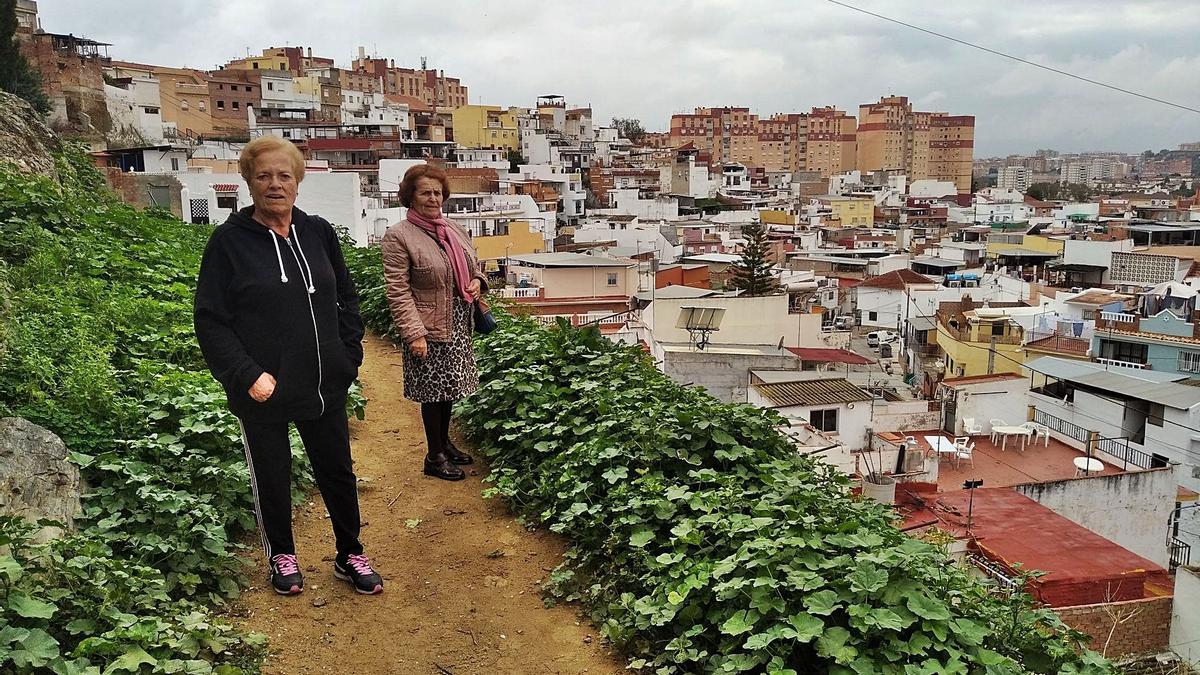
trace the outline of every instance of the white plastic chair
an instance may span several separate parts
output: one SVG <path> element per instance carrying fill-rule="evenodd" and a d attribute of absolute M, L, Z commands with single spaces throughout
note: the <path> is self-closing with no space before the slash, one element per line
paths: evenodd
<path fill-rule="evenodd" d="M 1042 424 L 1030 421 L 1022 424 L 1021 426 L 1030 430 L 1030 436 L 1034 438 L 1034 444 L 1039 437 L 1044 439 L 1044 447 L 1047 447 L 1050 439 L 1050 432 L 1049 428 Z"/>
<path fill-rule="evenodd" d="M 975 418 L 963 418 L 963 433 L 969 436 L 975 436 L 982 435 L 984 432 L 982 427 L 977 422 Z"/>
<path fill-rule="evenodd" d="M 991 439 L 994 444 L 997 440 L 997 435 L 994 429 L 998 426 L 1007 426 L 1004 420 L 996 418 L 990 419 L 991 435 Z"/>
<path fill-rule="evenodd" d="M 960 461 L 965 459 L 971 461 L 971 467 L 974 468 L 973 459 L 973 453 L 976 443 L 971 443 L 963 448 L 961 448 L 956 454 L 956 466 L 962 462 Z"/>

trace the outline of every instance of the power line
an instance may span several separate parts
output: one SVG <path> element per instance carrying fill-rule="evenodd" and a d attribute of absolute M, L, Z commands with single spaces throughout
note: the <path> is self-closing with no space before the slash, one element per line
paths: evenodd
<path fill-rule="evenodd" d="M 1112 90 L 1187 111 L 1200 114 L 1200 109 L 1194 108 L 1137 92 L 1069 72 L 1022 58 L 905 22 L 836 0 L 827 0 L 827 2 L 886 21 L 1005 58 L 1064 76 Z"/>

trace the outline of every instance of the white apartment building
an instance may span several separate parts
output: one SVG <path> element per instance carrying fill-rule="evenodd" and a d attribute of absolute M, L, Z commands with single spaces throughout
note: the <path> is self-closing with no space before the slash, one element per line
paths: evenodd
<path fill-rule="evenodd" d="M 1022 193 L 1027 192 L 1030 186 L 1031 172 L 1028 168 L 1021 166 L 1007 166 L 1000 169 L 997 176 L 997 187 L 1003 189 L 1015 190 Z"/>

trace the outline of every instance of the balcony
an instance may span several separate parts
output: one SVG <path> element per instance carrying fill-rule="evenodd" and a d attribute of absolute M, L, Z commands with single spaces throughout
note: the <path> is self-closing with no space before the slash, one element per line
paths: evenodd
<path fill-rule="evenodd" d="M 1095 327 L 1096 331 L 1106 330 L 1113 331 L 1136 332 L 1140 332 L 1140 319 L 1137 315 L 1113 312 L 1100 312 L 1095 322 Z"/>
<path fill-rule="evenodd" d="M 491 292 L 502 298 L 507 299 L 539 299 L 543 297 L 543 289 L 540 287 L 504 287 Z"/>
<path fill-rule="evenodd" d="M 1150 363 L 1141 363 L 1121 360 L 1117 359 L 1099 357 L 1095 359 L 1097 363 L 1103 364 L 1106 366 L 1114 367 L 1137 370 L 1147 370 L 1151 369 Z"/>

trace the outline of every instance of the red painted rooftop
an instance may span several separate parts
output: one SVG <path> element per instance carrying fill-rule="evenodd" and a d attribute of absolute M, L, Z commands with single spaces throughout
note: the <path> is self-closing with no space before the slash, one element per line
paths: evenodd
<path fill-rule="evenodd" d="M 856 365 L 867 365 L 875 362 L 871 359 L 867 358 L 854 352 L 843 349 L 827 348 L 816 348 L 786 347 L 787 351 L 793 353 L 804 361 L 816 361 L 842 363 Z"/>
<path fill-rule="evenodd" d="M 897 499 L 908 502 L 900 507 L 906 527 L 936 520 L 940 529 L 962 535 L 967 532 L 967 513 L 971 510 L 970 531 L 973 550 L 1012 571 L 1018 568 L 1045 572 L 1031 584 L 1030 592 L 1040 601 L 1053 607 L 1060 607 L 1137 599 L 1172 593 L 1172 583 L 1166 569 L 1071 521 L 1012 489 L 983 487 L 974 490 L 973 504 L 968 490 L 922 494 L 897 489 Z"/>

